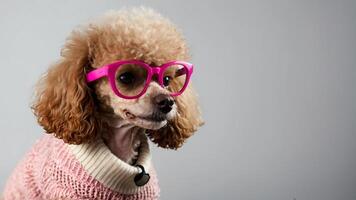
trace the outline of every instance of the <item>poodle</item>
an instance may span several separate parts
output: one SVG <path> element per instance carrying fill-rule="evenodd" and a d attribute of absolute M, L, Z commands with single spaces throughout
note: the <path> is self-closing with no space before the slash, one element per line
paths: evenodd
<path fill-rule="evenodd" d="M 141 7 L 109 12 L 103 16 L 77 28 L 70 34 L 61 50 L 59 59 L 49 69 L 38 83 L 32 108 L 38 122 L 48 134 L 39 139 L 15 169 L 7 182 L 4 193 L 4 199 L 159 199 L 159 188 L 156 172 L 151 161 L 148 139 L 162 148 L 178 149 L 203 123 L 196 95 L 190 82 L 190 77 L 193 71 L 193 65 L 187 62 L 190 57 L 187 45 L 181 33 L 170 21 L 151 9 Z"/>

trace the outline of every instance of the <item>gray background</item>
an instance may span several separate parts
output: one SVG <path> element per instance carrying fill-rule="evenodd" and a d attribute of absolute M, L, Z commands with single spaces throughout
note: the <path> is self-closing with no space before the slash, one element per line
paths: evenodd
<path fill-rule="evenodd" d="M 34 0 L 30 1 L 0 0 L 0 67 L 1 71 L 0 86 L 0 132 L 1 136 L 0 151 L 0 188 L 3 188 L 6 179 L 18 161 L 36 139 L 42 135 L 42 130 L 37 124 L 29 108 L 34 84 L 50 63 L 56 60 L 65 38 L 76 25 L 100 15 L 109 9 L 118 9 L 124 6 L 146 5 L 154 8 L 175 22 L 183 31 L 190 45 L 196 69 L 193 80 L 199 94 L 206 124 L 183 148 L 176 152 L 153 147 L 153 154 L 160 181 L 162 199 L 237 199 L 252 200 L 256 199 L 283 200 L 303 199 L 308 200 L 356 200 L 356 23 L 356 1 L 214 1 L 96 1 L 80 0 L 42 1 Z"/>

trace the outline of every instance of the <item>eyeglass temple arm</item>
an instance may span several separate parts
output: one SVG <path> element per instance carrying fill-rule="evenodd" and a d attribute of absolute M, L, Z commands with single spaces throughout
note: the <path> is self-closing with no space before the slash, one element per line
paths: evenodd
<path fill-rule="evenodd" d="M 175 77 L 179 77 L 179 76 L 187 74 L 187 70 L 184 68 L 180 68 L 182 69 L 178 69 L 176 72 Z"/>
<path fill-rule="evenodd" d="M 107 76 L 108 72 L 108 66 L 105 66 L 100 68 L 89 72 L 88 74 L 87 72 L 86 79 L 88 83 L 98 79 L 102 77 Z"/>

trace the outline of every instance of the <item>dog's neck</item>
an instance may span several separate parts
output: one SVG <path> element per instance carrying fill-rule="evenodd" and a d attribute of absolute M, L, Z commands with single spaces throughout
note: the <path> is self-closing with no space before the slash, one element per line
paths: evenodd
<path fill-rule="evenodd" d="M 138 155 L 138 151 L 142 140 L 146 137 L 144 133 L 145 130 L 139 127 L 135 126 L 131 124 L 127 121 L 121 118 L 111 114 L 106 114 L 101 116 L 107 123 L 109 130 L 106 130 L 102 135 L 103 138 L 106 144 L 113 154 L 125 162 L 132 165 L 136 162 Z"/>

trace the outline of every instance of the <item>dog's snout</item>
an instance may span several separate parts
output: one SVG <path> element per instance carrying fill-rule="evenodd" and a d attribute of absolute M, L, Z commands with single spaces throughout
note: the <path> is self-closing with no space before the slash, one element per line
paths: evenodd
<path fill-rule="evenodd" d="M 155 99 L 156 106 L 157 106 L 161 112 L 165 114 L 169 113 L 172 109 L 174 104 L 174 102 L 173 98 L 167 95 L 161 94 L 155 97 Z"/>

